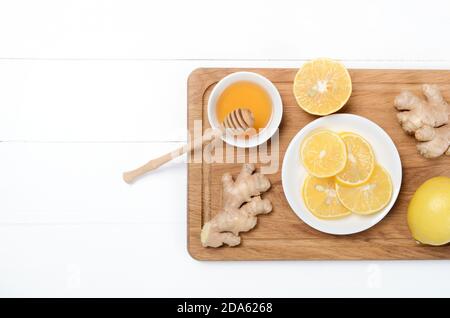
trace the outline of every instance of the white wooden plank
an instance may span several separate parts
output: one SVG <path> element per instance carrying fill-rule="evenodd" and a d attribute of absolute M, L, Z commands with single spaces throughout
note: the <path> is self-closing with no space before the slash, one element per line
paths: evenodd
<path fill-rule="evenodd" d="M 171 58 L 246 59 L 291 59 L 330 56 L 349 59 L 448 60 L 450 55 L 450 46 L 442 35 L 450 28 L 450 2 L 440 0 L 425 2 L 420 0 L 400 1 L 381 0 L 366 2 L 355 0 L 339 1 L 327 0 L 305 1 L 273 0 L 269 1 L 253 0 L 231 0 L 220 2 L 204 0 L 138 1 L 113 1 L 91 0 L 68 1 L 50 0 L 40 1 L 21 0 L 0 2 L 0 57 L 15 58 Z"/>
<path fill-rule="evenodd" d="M 190 258 L 186 251 L 186 226 L 180 223 L 163 224 L 62 225 L 0 225 L 0 254 L 2 258 L 0 265 L 0 296 L 55 297 L 209 297 L 365 297 L 370 296 L 437 297 L 450 296 L 450 277 L 448 273 L 449 261 L 413 262 L 199 262 Z"/>
<path fill-rule="evenodd" d="M 47 60 L 5 61 L 0 60 L 0 141 L 158 141 L 186 141 L 186 113 L 187 105 L 186 94 L 187 78 L 191 71 L 198 67 L 299 67 L 303 61 L 135 61 L 123 61 L 117 60 L 97 61 Z M 391 62 L 344 61 L 348 67 L 365 68 L 450 68 L 450 62 Z"/>
<path fill-rule="evenodd" d="M 186 140 L 186 80 L 191 69 L 189 65 L 180 64 L 121 61 L 0 61 L 0 140 L 53 141 L 159 141 Z"/>
<path fill-rule="evenodd" d="M 0 223 L 6 224 L 77 223 L 146 223 L 177 222 L 186 224 L 186 168 L 184 158 L 180 158 L 130 186 L 122 180 L 122 172 L 137 167 L 152 158 L 179 147 L 179 143 L 59 143 L 18 143 L 0 142 Z"/>

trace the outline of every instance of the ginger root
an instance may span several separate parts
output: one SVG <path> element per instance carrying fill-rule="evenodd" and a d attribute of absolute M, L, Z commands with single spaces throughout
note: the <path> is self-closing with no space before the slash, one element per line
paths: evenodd
<path fill-rule="evenodd" d="M 450 155 L 450 105 L 445 101 L 436 85 L 425 85 L 421 86 L 426 100 L 419 97 L 408 91 L 403 91 L 395 98 L 394 105 L 399 112 L 397 117 L 402 127 L 407 134 L 414 135 L 419 142 L 417 145 L 418 152 L 423 156 L 427 158 L 433 158 L 441 156 L 443 154 Z"/>
<path fill-rule="evenodd" d="M 203 226 L 201 234 L 201 242 L 204 247 L 219 247 L 225 244 L 231 246 L 235 246 L 240 244 L 239 232 L 245 232 L 250 230 L 256 226 L 257 220 L 257 215 L 270 213 L 273 207 L 268 199 L 261 199 L 260 194 L 267 191 L 270 187 L 270 182 L 268 178 L 260 173 L 254 173 L 256 167 L 252 164 L 244 164 L 240 173 L 234 182 L 231 174 L 227 173 L 222 176 L 224 209 Z"/>

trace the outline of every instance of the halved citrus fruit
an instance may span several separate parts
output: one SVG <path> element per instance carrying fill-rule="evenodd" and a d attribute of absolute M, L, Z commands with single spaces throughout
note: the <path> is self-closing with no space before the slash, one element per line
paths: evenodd
<path fill-rule="evenodd" d="M 342 108 L 348 100 L 352 91 L 352 84 L 350 76 L 346 68 L 340 62 L 324 58 L 320 58 L 305 63 L 298 71 L 294 79 L 293 92 L 297 102 L 300 107 L 307 112 L 316 115 L 327 115 L 335 112 Z"/>
<path fill-rule="evenodd" d="M 347 159 L 347 154 L 345 144 L 339 135 L 329 130 L 320 130 L 306 137 L 302 144 L 300 151 L 301 159 L 306 170 L 312 175 L 319 178 L 324 178 L 334 176 L 344 169 Z"/>
<path fill-rule="evenodd" d="M 311 176 L 307 176 L 304 182 L 303 189 L 303 199 L 307 208 L 317 217 L 326 219 L 343 217 L 352 213 L 342 205 L 337 196 L 335 188 L 335 183 L 333 178 L 318 178 Z"/>
<path fill-rule="evenodd" d="M 341 183 L 351 186 L 359 185 L 367 181 L 373 172 L 375 165 L 375 157 L 371 146 L 365 139 L 354 133 L 347 132 L 339 134 L 346 146 L 347 154 L 347 161 L 344 169 L 336 175 L 336 179 Z"/>
<path fill-rule="evenodd" d="M 336 186 L 336 191 L 339 199 L 343 205 L 351 211 L 358 214 L 369 214 L 380 211 L 382 209 L 389 203 L 392 195 L 392 184 L 390 176 L 384 168 L 379 165 L 376 165 L 371 176 L 367 182 L 358 186 L 349 186 L 341 184 L 337 181 Z"/>

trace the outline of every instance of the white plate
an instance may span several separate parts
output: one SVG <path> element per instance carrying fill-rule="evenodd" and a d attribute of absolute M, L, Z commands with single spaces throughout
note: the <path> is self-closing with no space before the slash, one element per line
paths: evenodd
<path fill-rule="evenodd" d="M 402 168 L 399 154 L 392 140 L 389 136 L 383 129 L 373 122 L 360 116 L 349 114 L 335 114 L 317 119 L 302 128 L 291 141 L 288 147 L 283 161 L 282 170 L 282 185 L 287 200 L 292 209 L 298 216 L 302 220 L 310 226 L 320 231 L 331 234 L 343 235 L 355 233 L 363 231 L 375 225 L 385 217 L 394 204 L 398 196 L 400 190 L 402 178 Z M 300 160 L 300 146 L 303 139 L 313 131 L 319 129 L 329 129 L 338 132 L 344 131 L 357 133 L 367 140 L 371 145 L 373 149 L 377 160 L 389 173 L 392 179 L 393 187 L 393 192 L 391 200 L 387 206 L 379 212 L 365 216 L 353 214 L 344 218 L 331 220 L 323 220 L 316 217 L 307 209 L 302 199 L 301 192 L 302 186 L 307 173 Z"/>

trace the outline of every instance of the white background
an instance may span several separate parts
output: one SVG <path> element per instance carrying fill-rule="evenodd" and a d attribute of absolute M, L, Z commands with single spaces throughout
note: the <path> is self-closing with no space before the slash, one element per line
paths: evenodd
<path fill-rule="evenodd" d="M 199 66 L 270 67 L 298 67 L 307 59 L 324 56 L 340 59 L 349 67 L 436 68 L 450 69 L 450 1 L 267 1 L 257 0 L 197 1 L 9 1 L 1 0 L 0 9 L 0 296 L 136 296 L 221 297 L 298 296 L 450 296 L 450 261 L 414 261 L 374 262 L 370 261 L 200 262 L 191 259 L 186 250 L 186 168 L 182 157 L 132 186 L 125 185 L 120 173 L 182 144 L 186 139 L 186 80 L 191 71 Z"/>

